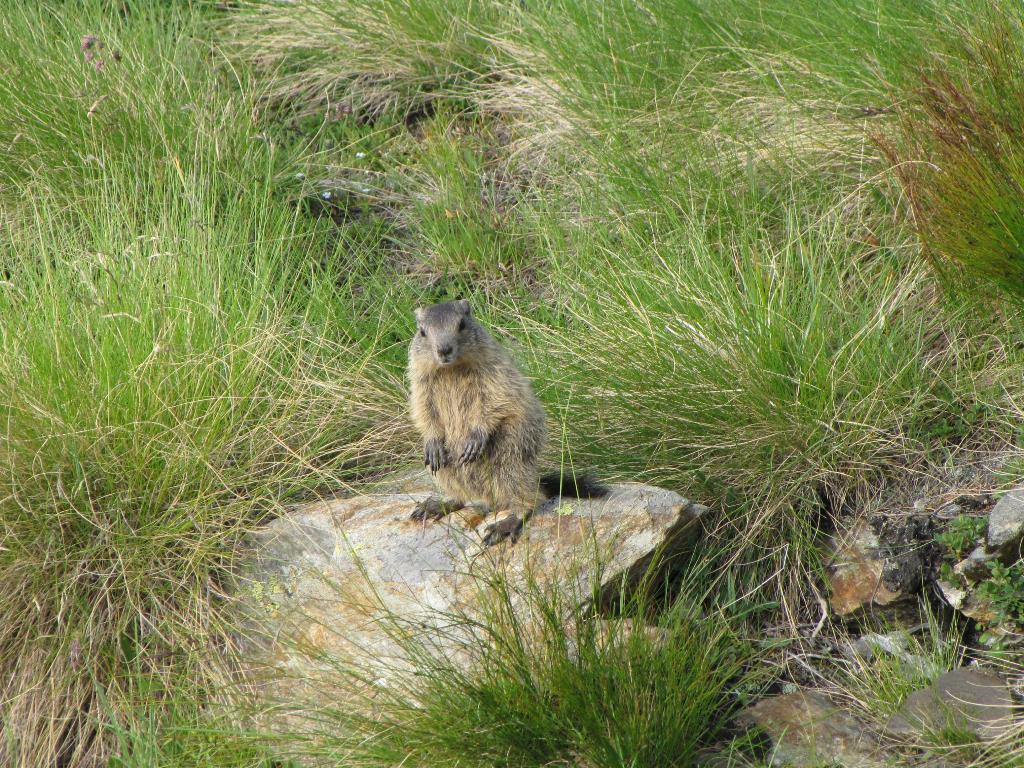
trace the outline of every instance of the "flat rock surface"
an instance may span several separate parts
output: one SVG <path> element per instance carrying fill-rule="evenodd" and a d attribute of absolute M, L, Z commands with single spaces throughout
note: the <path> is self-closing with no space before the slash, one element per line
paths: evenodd
<path fill-rule="evenodd" d="M 966 732 L 984 740 L 994 739 L 1004 734 L 1013 723 L 1015 715 L 1014 701 L 1006 681 L 998 675 L 979 669 L 962 667 L 942 675 L 931 686 L 914 692 L 908 697 L 900 711 L 890 719 L 886 731 L 896 737 L 915 737 L 927 732 L 953 728 L 960 732 Z"/>
<path fill-rule="evenodd" d="M 542 584 L 556 583 L 563 594 L 583 602 L 592 596 L 595 581 L 611 592 L 626 578 L 634 581 L 645 573 L 657 549 L 669 554 L 684 550 L 700 532 L 699 518 L 707 509 L 665 489 L 639 484 L 622 484 L 603 499 L 550 501 L 530 520 L 519 542 L 486 548 L 481 545 L 482 531 L 491 520 L 472 508 L 462 510 L 439 522 L 420 523 L 409 518 L 417 502 L 430 495 L 423 491 L 362 496 L 310 504 L 272 522 L 249 539 L 236 589 L 250 619 L 239 646 L 254 664 L 290 670 L 302 677 L 317 666 L 313 659 L 331 657 L 366 665 L 384 686 L 405 664 L 402 646 L 395 638 L 395 629 L 422 633 L 439 651 L 457 654 L 458 646 L 451 616 L 473 616 L 479 607 L 483 577 L 500 572 L 514 592 L 530 578 Z"/>
<path fill-rule="evenodd" d="M 779 695 L 758 702 L 743 713 L 742 719 L 749 724 L 759 726 L 772 741 L 771 764 L 777 766 L 791 766 L 795 768 L 816 768 L 827 765 L 840 765 L 850 768 L 879 768 L 885 764 L 876 741 L 852 715 L 836 706 L 823 694 L 811 691 Z"/>

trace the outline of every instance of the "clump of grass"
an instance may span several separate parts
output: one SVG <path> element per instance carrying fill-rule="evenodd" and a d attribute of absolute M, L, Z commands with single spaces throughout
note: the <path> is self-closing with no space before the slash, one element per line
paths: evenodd
<path fill-rule="evenodd" d="M 551 341 L 559 366 L 571 372 L 571 424 L 580 458 L 614 464 L 625 474 L 650 478 L 680 487 L 697 487 L 727 503 L 739 501 L 782 513 L 765 519 L 769 539 L 788 521 L 797 523 L 786 510 L 805 502 L 815 503 L 821 490 L 841 492 L 862 477 L 920 455 L 922 432 L 947 409 L 948 386 L 935 371 L 947 364 L 940 356 L 928 367 L 922 363 L 934 333 L 934 307 L 927 298 L 927 276 L 920 270 L 905 271 L 895 251 L 859 243 L 840 217 L 810 223 L 790 212 L 777 229 L 753 223 L 721 241 L 701 219 L 678 218 L 655 234 L 628 224 L 591 237 L 576 299 L 568 306 L 572 331 Z M 614 458 L 601 447 L 615 445 Z M 942 352 L 955 360 L 956 348 Z"/>
<path fill-rule="evenodd" d="M 403 118 L 422 116 L 439 100 L 476 104 L 489 83 L 500 77 L 505 66 L 489 38 L 503 28 L 514 12 L 513 6 L 490 0 L 445 0 L 423 3 L 406 0 L 374 0 L 370 3 L 327 0 L 290 4 L 246 0 L 233 10 L 222 27 L 223 39 L 233 53 L 252 63 L 274 83 L 266 95 L 274 103 L 284 105 L 301 114 L 317 114 L 337 117 L 352 114 L 364 120 L 388 115 Z"/>
<path fill-rule="evenodd" d="M 295 764 L 274 760 L 265 738 L 244 732 L 226 718 L 204 709 L 205 693 L 201 690 L 178 690 L 171 699 L 158 700 L 153 697 L 139 699 L 134 709 L 126 712 L 120 704 L 107 720 L 106 729 L 114 745 L 114 755 L 106 765 L 110 768 L 151 768 L 155 766 L 170 768 L 298 768 Z"/>
<path fill-rule="evenodd" d="M 300 754 L 341 757 L 348 766 L 492 766 L 496 764 L 528 768 L 569 762 L 602 767 L 692 765 L 697 751 L 723 733 L 743 687 L 755 687 L 757 675 L 746 671 L 755 651 L 735 633 L 726 611 L 701 607 L 693 585 L 653 629 L 643 623 L 650 606 L 640 592 L 619 593 L 618 609 L 635 620 L 602 621 L 591 608 L 597 593 L 587 599 L 562 582 L 515 584 L 500 571 L 478 575 L 473 606 L 440 618 L 444 643 L 401 616 L 386 615 L 381 626 L 400 642 L 411 667 L 403 673 L 401 663 L 385 685 L 371 683 L 377 676 L 352 666 L 349 659 L 318 659 L 335 670 L 317 684 L 319 696 L 346 704 L 335 707 L 318 700 L 308 711 L 306 723 L 294 733 Z"/>
<path fill-rule="evenodd" d="M 489 130 L 475 121 L 461 121 L 442 115 L 428 123 L 419 162 L 411 172 L 411 204 L 406 214 L 412 232 L 410 245 L 415 252 L 410 255 L 428 269 L 447 277 L 460 278 L 485 290 L 501 282 L 514 289 L 524 280 L 524 268 L 530 263 L 526 257 L 526 235 L 517 215 L 518 191 L 515 181 L 506 175 L 499 157 L 487 146 L 486 136 L 474 137 L 472 132 Z"/>
<path fill-rule="evenodd" d="M 308 252 L 332 249 L 325 233 L 276 196 L 288 162 L 251 122 L 252 98 L 228 90 L 223 97 L 194 37 L 194 12 L 179 6 L 135 8 L 126 17 L 108 14 L 101 3 L 83 3 L 74 17 L 57 22 L 43 10 L 28 7 L 9 14 L 0 44 L 19 90 L 3 86 L 12 117 L 5 123 L 0 204 L 16 214 L 17 226 L 0 251 L 5 278 L 0 288 L 0 537 L 0 718 L 3 722 L 2 762 L 9 765 L 98 764 L 117 748 L 116 729 L 130 727 L 139 701 L 173 702 L 182 691 L 216 698 L 228 668 L 220 586 L 237 536 L 288 502 L 325 486 L 338 487 L 369 467 L 381 470 L 402 455 L 401 382 L 376 356 L 387 328 L 335 300 L 346 293 L 337 273 L 318 268 Z M 80 59 L 80 37 L 94 33 L 121 56 L 98 70 Z"/>
<path fill-rule="evenodd" d="M 883 144 L 914 211 L 915 223 L 937 267 L 947 274 L 982 280 L 1020 298 L 1024 293 L 1024 220 L 1018 203 L 1024 191 L 1024 134 L 1021 129 L 1024 110 L 1020 87 L 1024 81 L 1024 56 L 1020 54 L 1024 33 L 1024 20 L 1015 6 L 987 2 L 972 23 L 952 25 L 939 52 L 921 66 L 919 85 L 901 101 L 898 137 Z"/>
<path fill-rule="evenodd" d="M 915 691 L 927 687 L 943 674 L 962 665 L 965 651 L 960 642 L 960 631 L 956 625 L 944 626 L 940 618 L 928 604 L 922 603 L 922 626 L 918 632 L 912 632 L 900 625 L 885 626 L 877 633 L 878 641 L 871 644 L 871 653 L 864 655 L 852 653 L 839 663 L 832 681 L 841 695 L 848 699 L 870 719 L 880 727 L 884 726 L 887 719 L 899 711 L 908 696 Z"/>

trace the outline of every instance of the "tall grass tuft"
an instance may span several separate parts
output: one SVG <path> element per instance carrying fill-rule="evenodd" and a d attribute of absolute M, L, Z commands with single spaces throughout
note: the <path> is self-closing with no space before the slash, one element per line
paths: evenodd
<path fill-rule="evenodd" d="M 651 232 L 648 223 L 625 223 L 580 237 L 586 261 L 569 266 L 564 281 L 575 280 L 580 287 L 565 308 L 568 328 L 550 332 L 551 366 L 545 373 L 558 382 L 577 462 L 599 464 L 631 477 L 643 477 L 675 487 L 693 489 L 725 508 L 733 534 L 773 548 L 803 542 L 812 511 L 828 497 L 837 502 L 858 484 L 893 468 L 922 460 L 934 429 L 947 420 L 951 402 L 971 399 L 971 380 L 950 381 L 943 372 L 969 358 L 957 338 L 940 338 L 928 276 L 922 268 L 905 269 L 897 245 L 877 247 L 857 240 L 858 222 L 836 213 L 801 215 L 796 197 L 780 222 L 749 222 L 723 237 L 713 221 L 678 216 Z"/>
<path fill-rule="evenodd" d="M 400 663 L 385 683 L 347 659 L 318 658 L 329 670 L 318 681 L 315 701 L 305 709 L 287 701 L 292 716 L 284 737 L 293 739 L 300 755 L 334 759 L 358 768 L 400 764 L 420 766 L 505 766 L 527 768 L 544 765 L 581 764 L 601 768 L 693 766 L 698 752 L 724 733 L 743 691 L 756 691 L 760 677 L 750 666 L 757 652 L 733 630 L 730 611 L 700 604 L 707 587 L 692 582 L 654 628 L 643 623 L 652 603 L 641 593 L 620 593 L 617 606 L 626 619 L 605 620 L 594 614 L 591 595 L 577 593 L 560 578 L 543 584 L 529 578 L 525 584 L 515 584 L 500 570 L 475 576 L 473 605 L 438 618 L 444 642 L 402 616 L 385 615 L 380 626 L 400 643 L 409 668 Z"/>
<path fill-rule="evenodd" d="M 0 132 L 7 150 L 0 164 L 0 201 L 14 223 L 0 251 L 0 540 L 0 763 L 16 766 L 100 764 L 118 747 L 118 730 L 131 729 L 136 713 L 186 695 L 191 701 L 217 696 L 225 676 L 222 575 L 231 568 L 231 544 L 241 533 L 292 500 L 388 466 L 403 454 L 400 381 L 378 358 L 387 343 L 372 315 L 360 319 L 336 300 L 348 290 L 337 272 L 322 269 L 310 253 L 334 251 L 324 231 L 287 203 L 279 188 L 292 162 L 251 122 L 252 98 L 224 86 L 194 34 L 196 19 L 184 6 L 134 6 L 124 15 L 108 13 L 103 3 L 84 3 L 60 23 L 39 7 L 9 13 L 0 40 L 8 72 L 0 88 L 9 111 Z M 89 34 L 104 42 L 102 68 L 84 59 L 81 40 Z"/>
<path fill-rule="evenodd" d="M 1018 203 L 1024 191 L 1024 134 L 1021 129 L 1024 110 L 1021 87 L 1024 82 L 1024 56 L 1020 55 L 1024 34 L 1024 18 L 1013 5 L 986 2 L 975 20 L 952 26 L 938 53 L 924 60 L 917 85 L 900 104 L 899 133 L 882 143 L 912 206 L 915 223 L 937 267 L 946 274 L 981 280 L 1018 298 L 1024 294 L 1024 220 Z"/>
<path fill-rule="evenodd" d="M 437 99 L 480 105 L 480 94 L 501 75 L 506 65 L 488 38 L 501 32 L 515 5 L 489 0 L 445 0 L 423 3 L 406 0 L 374 0 L 360 3 L 314 0 L 297 4 L 245 1 L 224 21 L 222 39 L 232 53 L 254 64 L 273 84 L 266 95 L 271 104 L 286 107 L 296 112 L 337 118 L 349 115 L 370 120 L 383 116 L 411 118 L 431 111 Z"/>

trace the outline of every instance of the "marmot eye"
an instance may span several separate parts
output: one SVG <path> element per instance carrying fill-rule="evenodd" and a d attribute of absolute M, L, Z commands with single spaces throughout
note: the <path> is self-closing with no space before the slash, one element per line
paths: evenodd
<path fill-rule="evenodd" d="M 419 334 L 421 337 L 425 337 L 426 335 L 424 328 L 420 327 L 418 330 Z"/>
<path fill-rule="evenodd" d="M 460 332 L 465 330 L 466 326 L 466 322 L 464 318 L 460 320 L 459 328 L 458 329 Z"/>

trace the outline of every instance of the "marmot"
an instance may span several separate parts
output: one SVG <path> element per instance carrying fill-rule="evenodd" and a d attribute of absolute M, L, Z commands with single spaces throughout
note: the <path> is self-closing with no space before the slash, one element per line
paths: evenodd
<path fill-rule="evenodd" d="M 538 477 L 538 461 L 547 437 L 545 413 L 530 384 L 509 355 L 473 317 L 468 300 L 460 300 L 416 309 L 417 330 L 410 346 L 408 369 L 411 388 L 411 416 L 424 441 L 424 463 L 429 467 L 444 498 L 431 498 L 418 505 L 412 516 L 416 520 L 439 519 L 473 501 L 484 501 L 494 513 L 507 510 L 509 516 L 487 527 L 484 537 L 485 546 L 519 536 L 523 525 L 539 503 L 539 495 L 601 496 L 607 489 L 585 478 L 572 478 L 571 487 L 561 488 L 561 476 L 557 472 Z"/>

